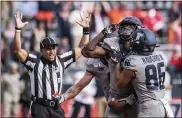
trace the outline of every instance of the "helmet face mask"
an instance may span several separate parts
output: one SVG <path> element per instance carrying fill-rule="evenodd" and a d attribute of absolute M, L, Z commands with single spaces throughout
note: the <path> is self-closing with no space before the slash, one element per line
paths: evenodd
<path fill-rule="evenodd" d="M 131 42 L 132 38 L 133 37 L 131 37 L 134 31 L 138 29 L 137 28 L 135 24 L 131 23 L 125 23 L 127 24 L 122 24 L 122 27 L 121 25 L 119 29 L 118 33 L 119 31 L 119 36 L 121 40 L 125 50 L 128 52 L 132 51 L 131 50 L 131 44 L 132 40 Z"/>
<path fill-rule="evenodd" d="M 136 26 L 134 24 L 128 23 L 126 24 L 122 24 L 124 25 L 120 26 L 119 35 L 130 35 L 136 30 Z"/>
<path fill-rule="evenodd" d="M 119 28 L 118 32 L 120 39 L 120 43 L 123 44 L 124 49 L 128 52 L 129 52 L 133 49 L 131 48 L 132 42 L 132 36 L 134 32 L 138 29 L 140 28 L 138 27 L 142 27 L 142 23 L 141 22 L 138 18 L 131 16 L 124 18 L 119 24 Z"/>
<path fill-rule="evenodd" d="M 127 52 L 131 51 L 131 43 L 132 45 L 131 40 L 124 40 L 123 42 L 124 48 Z"/>
<path fill-rule="evenodd" d="M 121 25 L 118 32 L 121 39 L 124 40 L 128 40 L 133 32 L 137 29 L 136 25 L 135 25 L 131 23 L 129 23 Z"/>

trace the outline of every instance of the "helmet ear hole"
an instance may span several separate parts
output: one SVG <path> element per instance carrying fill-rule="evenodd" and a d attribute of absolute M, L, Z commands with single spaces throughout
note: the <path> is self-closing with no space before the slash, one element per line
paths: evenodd
<path fill-rule="evenodd" d="M 148 46 L 149 51 L 154 51 L 155 47 L 156 46 Z"/>

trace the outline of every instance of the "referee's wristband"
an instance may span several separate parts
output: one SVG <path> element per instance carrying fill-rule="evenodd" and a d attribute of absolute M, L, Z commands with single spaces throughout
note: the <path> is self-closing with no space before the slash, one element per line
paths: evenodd
<path fill-rule="evenodd" d="M 83 34 L 89 34 L 89 27 L 84 27 L 83 30 Z"/>
<path fill-rule="evenodd" d="M 19 28 L 15 27 L 15 30 L 21 30 L 21 28 Z"/>
<path fill-rule="evenodd" d="M 21 30 L 15 30 L 15 32 L 21 32 Z"/>

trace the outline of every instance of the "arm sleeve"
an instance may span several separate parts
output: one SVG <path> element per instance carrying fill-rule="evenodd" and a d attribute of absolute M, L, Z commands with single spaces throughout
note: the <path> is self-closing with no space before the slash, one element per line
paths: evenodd
<path fill-rule="evenodd" d="M 57 56 L 61 59 L 61 60 L 63 63 L 65 69 L 70 66 L 74 61 L 75 63 L 75 50 L 73 50 L 75 49 L 71 50 L 60 55 Z"/>
<path fill-rule="evenodd" d="M 93 64 L 94 64 L 95 59 L 91 58 L 88 58 L 85 64 L 86 70 L 88 72 L 93 74 L 94 76 L 95 74 L 95 70 L 93 69 L 95 69 Z"/>
<path fill-rule="evenodd" d="M 28 55 L 25 61 L 21 63 L 24 65 L 28 71 L 32 71 L 37 61 L 38 60 L 36 55 L 29 53 L 28 54 Z"/>
<path fill-rule="evenodd" d="M 115 50 L 116 51 L 120 51 L 120 48 L 118 42 L 119 44 L 119 37 L 115 36 L 117 37 L 109 37 L 104 39 L 101 45 L 101 47 L 107 50 L 111 51 Z"/>
<path fill-rule="evenodd" d="M 93 69 L 93 67 L 92 69 L 89 65 L 88 66 L 86 62 L 86 71 L 94 75 L 95 75 L 95 73 Z"/>
<path fill-rule="evenodd" d="M 86 69 L 86 71 L 94 75 L 95 74 L 92 70 Z"/>
<path fill-rule="evenodd" d="M 112 51 L 111 47 L 105 42 L 103 42 L 99 45 L 104 49 L 110 51 Z"/>

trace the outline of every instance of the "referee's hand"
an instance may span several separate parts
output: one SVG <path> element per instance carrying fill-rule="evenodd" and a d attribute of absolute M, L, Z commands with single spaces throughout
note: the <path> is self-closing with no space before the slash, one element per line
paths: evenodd
<path fill-rule="evenodd" d="M 22 22 L 23 13 L 22 15 L 22 13 L 18 11 L 17 13 L 16 11 L 15 18 L 15 27 L 21 29 L 22 28 L 27 24 L 29 23 L 27 22 Z"/>
<path fill-rule="evenodd" d="M 91 14 L 90 14 L 86 12 L 82 12 L 80 13 L 81 21 L 80 21 L 75 22 L 84 28 L 91 26 L 90 25 Z"/>
<path fill-rule="evenodd" d="M 58 103 L 60 104 L 65 101 L 65 99 L 64 94 L 60 95 L 61 94 L 54 94 L 52 95 L 53 99 L 54 99 L 60 102 Z"/>

